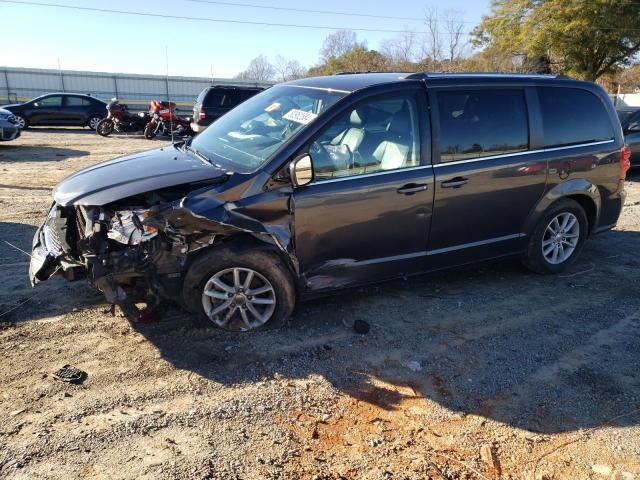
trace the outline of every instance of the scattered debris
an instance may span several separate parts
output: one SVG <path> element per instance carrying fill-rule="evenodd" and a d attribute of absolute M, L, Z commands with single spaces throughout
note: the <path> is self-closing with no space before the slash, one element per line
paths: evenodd
<path fill-rule="evenodd" d="M 77 368 L 70 365 L 65 365 L 54 373 L 53 377 L 57 380 L 69 383 L 78 384 L 83 383 L 87 376 L 87 373 Z"/>
<path fill-rule="evenodd" d="M 496 454 L 494 450 L 491 445 L 485 443 L 480 449 L 480 456 L 483 462 L 493 469 L 500 475 L 501 470 L 501 466 Z"/>
<path fill-rule="evenodd" d="M 19 415 L 19 414 L 24 412 L 26 410 L 24 409 L 21 409 L 17 410 L 11 411 L 9 415 L 13 417 Z"/>

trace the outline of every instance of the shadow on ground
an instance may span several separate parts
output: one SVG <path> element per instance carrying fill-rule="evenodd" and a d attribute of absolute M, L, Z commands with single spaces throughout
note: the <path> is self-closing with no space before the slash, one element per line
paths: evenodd
<path fill-rule="evenodd" d="M 53 147 L 48 145 L 38 146 L 14 145 L 0 145 L 0 163 L 5 162 L 42 162 L 59 161 L 71 158 L 86 156 L 90 154 L 90 151 L 67 148 Z"/>
<path fill-rule="evenodd" d="M 357 399 L 387 411 L 404 410 L 406 402 L 433 401 L 452 411 L 481 415 L 519 428 L 546 433 L 570 431 L 598 426 L 612 418 L 640 407 L 640 378 L 636 356 L 640 348 L 640 261 L 634 252 L 640 251 L 640 232 L 615 231 L 602 234 L 589 241 L 579 260 L 564 275 L 542 276 L 529 273 L 514 260 L 368 287 L 299 305 L 291 322 L 281 329 L 236 335 L 211 328 L 192 328 L 192 316 L 174 307 L 167 307 L 158 324 L 132 324 L 174 367 L 193 372 L 203 379 L 231 385 L 278 377 L 297 379 L 321 375 L 337 389 Z M 65 313 L 75 307 L 105 305 L 99 294 L 86 286 L 85 282 L 68 283 L 56 278 L 35 289 L 37 303 L 30 303 L 11 313 L 12 321 L 26 321 Z M 4 293 L 15 292 L 15 299 L 4 295 L 2 307 L 13 305 L 28 289 L 26 258 L 4 243 L 0 245 L 0 255 L 6 275 Z M 28 245 L 35 228 L 24 224 L 0 223 L 2 237 L 21 246 Z M 371 332 L 361 336 L 346 326 L 358 318 L 371 324 Z M 637 414 L 616 419 L 614 425 L 636 425 L 640 418 Z"/>

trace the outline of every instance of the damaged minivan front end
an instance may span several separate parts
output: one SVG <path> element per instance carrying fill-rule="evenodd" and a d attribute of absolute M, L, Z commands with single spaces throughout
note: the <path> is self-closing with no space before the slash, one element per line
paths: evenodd
<path fill-rule="evenodd" d="M 104 293 L 107 301 L 114 305 L 134 297 L 130 293 L 144 294 L 147 305 L 155 306 L 162 299 L 174 300 L 209 319 L 217 326 L 236 331 L 257 328 L 274 319 L 286 319 L 292 311 L 301 277 L 293 239 L 294 202 L 290 166 L 297 162 L 278 164 L 279 153 L 321 113 L 343 97 L 345 93 L 282 86 L 270 89 L 256 96 L 230 112 L 197 137 L 161 148 L 127 156 L 93 166 L 67 177 L 54 190 L 54 202 L 33 239 L 30 279 L 34 286 L 59 274 L 72 281 L 83 277 Z"/>
<path fill-rule="evenodd" d="M 192 157 L 177 147 L 168 147 L 143 154 L 130 156 L 83 170 L 68 178 L 56 187 L 53 203 L 42 226 L 38 229 L 34 237 L 30 267 L 30 280 L 34 286 L 60 273 L 69 281 L 84 278 L 103 292 L 110 303 L 122 302 L 126 296 L 123 287 L 141 287 L 159 297 L 171 297 L 181 276 L 188 254 L 204 245 L 212 244 L 216 236 L 212 231 L 220 228 L 214 220 L 208 220 L 209 228 L 191 232 L 171 227 L 172 214 L 181 209 L 187 195 L 197 193 L 227 182 L 232 174 Z M 213 199 L 208 206 L 219 207 L 224 203 Z M 152 170 L 142 163 L 154 161 Z M 123 191 L 129 194 L 122 199 L 118 198 Z"/>

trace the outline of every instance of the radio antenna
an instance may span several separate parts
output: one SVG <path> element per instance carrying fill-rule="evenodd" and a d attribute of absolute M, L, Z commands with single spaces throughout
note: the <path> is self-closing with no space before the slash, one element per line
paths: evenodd
<path fill-rule="evenodd" d="M 166 90 L 168 102 L 170 126 L 170 131 L 172 144 L 176 143 L 175 142 L 174 138 L 173 115 L 175 114 L 172 108 L 171 103 L 169 83 L 169 73 L 168 50 L 168 45 L 165 45 L 166 74 Z"/>

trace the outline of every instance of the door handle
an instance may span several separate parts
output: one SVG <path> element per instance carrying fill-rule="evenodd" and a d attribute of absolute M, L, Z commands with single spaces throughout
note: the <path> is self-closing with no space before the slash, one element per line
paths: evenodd
<path fill-rule="evenodd" d="M 409 183 L 397 189 L 398 193 L 407 195 L 411 195 L 418 192 L 427 190 L 428 186 L 427 184 L 423 184 Z"/>
<path fill-rule="evenodd" d="M 459 188 L 466 184 L 469 180 L 468 178 L 460 177 L 455 177 L 452 179 L 441 183 L 441 187 L 444 188 Z"/>

